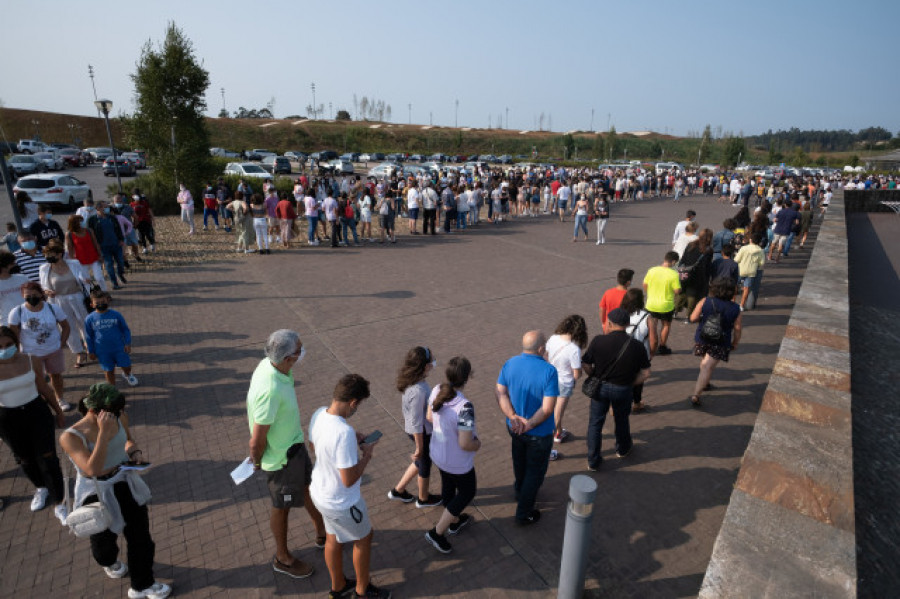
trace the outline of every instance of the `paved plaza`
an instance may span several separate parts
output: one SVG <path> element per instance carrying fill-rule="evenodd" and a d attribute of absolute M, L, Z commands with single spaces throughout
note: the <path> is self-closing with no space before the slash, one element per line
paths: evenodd
<path fill-rule="evenodd" d="M 538 500 L 544 518 L 532 528 L 515 526 L 509 438 L 492 389 L 504 360 L 520 351 L 521 335 L 535 327 L 549 334 L 564 315 L 584 314 L 592 337 L 599 330 L 598 301 L 621 267 L 634 268 L 636 286 L 669 248 L 673 227 L 689 207 L 697 211 L 699 225 L 717 230 L 736 210 L 708 196 L 693 196 L 676 203 L 664 199 L 614 205 L 604 246 L 583 242 L 571 243 L 572 225 L 545 216 L 429 238 L 402 234 L 398 244 L 357 248 L 298 248 L 266 256 L 233 254 L 226 234 L 204 234 L 221 259 L 134 274 L 112 303 L 132 326 L 137 389 L 127 389 L 133 433 L 154 466 L 145 477 L 153 492 L 151 527 L 156 544 L 156 577 L 174 584 L 177 597 L 325 597 L 330 583 L 322 554 L 313 547 L 314 531 L 303 509 L 292 514 L 289 541 L 299 557 L 315 564 L 316 574 L 304 581 L 273 573 L 268 494 L 261 474 L 236 488 L 228 474 L 249 452 L 245 398 L 251 372 L 262 357 L 263 342 L 273 329 L 298 329 L 308 354 L 294 371 L 304 427 L 315 408 L 327 404 L 339 376 L 356 371 L 372 381 L 372 396 L 349 422 L 360 431 L 384 431 L 361 487 L 375 528 L 372 564 L 373 583 L 395 590 L 394 597 L 547 597 L 556 594 L 569 478 L 588 473 L 599 485 L 587 571 L 588 597 L 691 597 L 697 595 L 811 249 L 797 249 L 787 261 L 766 267 L 759 309 L 745 313 L 741 347 L 713 375 L 717 389 L 704 396 L 703 409 L 691 409 L 688 400 L 700 361 L 691 354 L 694 326 L 674 322 L 670 344 L 675 354 L 656 358 L 643 396 L 652 409 L 631 419 L 636 448 L 625 460 L 614 457 L 610 421 L 604 435 L 604 464 L 599 472 L 587 473 L 585 435 L 589 401 L 577 391 L 564 419 L 576 439 L 559 447 L 564 458 L 551 464 Z M 475 521 L 453 540 L 453 554 L 439 555 L 422 537 L 439 516 L 438 508 L 422 509 L 389 501 L 386 494 L 408 464 L 411 445 L 405 434 L 394 378 L 405 351 L 418 344 L 430 345 L 441 365 L 456 354 L 470 358 L 475 374 L 465 392 L 474 405 L 483 446 L 475 460 L 479 489 L 470 511 Z M 47 510 L 33 515 L 28 508 L 33 490 L 4 447 L 0 452 L 0 495 L 8 503 L 0 515 L 0 597 L 124 597 L 128 582 L 109 580 L 91 558 L 88 541 L 69 535 Z M 96 365 L 66 374 L 69 401 L 103 377 Z M 173 245 L 163 240 L 160 260 Z M 439 384 L 440 365 L 428 383 Z M 348 552 L 344 567 L 352 573 Z"/>

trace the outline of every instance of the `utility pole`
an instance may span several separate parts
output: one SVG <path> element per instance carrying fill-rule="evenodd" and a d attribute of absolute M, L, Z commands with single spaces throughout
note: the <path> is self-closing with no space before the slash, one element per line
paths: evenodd
<path fill-rule="evenodd" d="M 509 108 L 507 107 L 505 108 L 506 118 L 506 123 L 505 128 L 508 129 L 509 127 L 508 120 L 508 116 Z"/>
<path fill-rule="evenodd" d="M 313 118 L 315 121 L 316 117 L 317 109 L 315 94 L 316 86 L 314 82 L 313 83 L 312 81 L 311 86 L 313 101 L 312 108 L 313 106 Z"/>
<path fill-rule="evenodd" d="M 334 118 L 333 113 L 332 102 L 329 102 L 329 111 L 330 119 L 332 119 Z"/>
<path fill-rule="evenodd" d="M 408 106 L 408 124 L 412 125 L 411 124 L 411 103 L 409 103 Z"/>
<path fill-rule="evenodd" d="M 454 127 L 458 129 L 458 111 L 459 101 L 457 98 L 455 101 L 455 112 Z"/>
<path fill-rule="evenodd" d="M 611 130 L 610 129 L 611 115 L 611 113 L 608 113 L 607 131 Z"/>
<path fill-rule="evenodd" d="M 94 71 L 92 65 L 88 65 L 89 76 L 91 80 L 94 95 L 95 99 L 95 105 L 98 100 L 97 95 L 94 79 Z M 101 115 L 101 111 L 98 105 L 97 111 L 98 109 L 98 117 L 102 116 Z"/>
<path fill-rule="evenodd" d="M 225 89 L 223 86 L 220 90 L 223 104 L 222 107 L 223 111 L 226 111 L 225 94 Z"/>
<path fill-rule="evenodd" d="M 594 108 L 592 108 L 591 111 L 591 119 L 590 130 L 591 134 L 593 132 L 594 116 Z"/>

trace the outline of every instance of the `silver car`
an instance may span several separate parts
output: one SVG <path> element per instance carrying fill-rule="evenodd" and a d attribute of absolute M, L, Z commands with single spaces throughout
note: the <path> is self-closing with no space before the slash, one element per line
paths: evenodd
<path fill-rule="evenodd" d="M 228 174 L 236 175 L 240 177 L 264 179 L 274 179 L 273 175 L 256 163 L 244 162 L 246 163 L 228 163 L 224 172 Z"/>
<path fill-rule="evenodd" d="M 59 171 L 65 168 L 65 164 L 61 156 L 55 151 L 46 151 L 44 152 L 38 152 L 34 154 L 34 157 L 42 160 L 49 170 Z"/>
<path fill-rule="evenodd" d="M 20 177 L 37 173 L 43 173 L 48 171 L 47 165 L 41 160 L 32 155 L 22 154 L 12 155 L 7 161 L 8 167 L 14 177 Z"/>
<path fill-rule="evenodd" d="M 40 175 L 30 175 L 19 179 L 14 188 L 14 192 L 25 191 L 35 203 L 50 203 L 64 205 L 73 210 L 87 198 L 92 198 L 92 191 L 87 183 L 67 174 L 42 174 Z"/>

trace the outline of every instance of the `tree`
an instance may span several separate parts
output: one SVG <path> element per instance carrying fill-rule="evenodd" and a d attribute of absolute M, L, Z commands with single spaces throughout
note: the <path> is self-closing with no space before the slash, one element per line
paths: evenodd
<path fill-rule="evenodd" d="M 169 194 L 176 189 L 176 181 L 184 182 L 192 189 L 198 190 L 200 184 L 214 174 L 215 168 L 209 152 L 210 138 L 204 116 L 206 108 L 205 93 L 209 85 L 209 75 L 195 57 L 192 44 L 173 22 L 169 22 L 164 40 L 156 49 L 149 39 L 142 49 L 136 70 L 131 76 L 134 86 L 135 113 L 123 120 L 129 146 L 144 149 L 154 166 L 153 175 L 170 184 Z M 170 199 L 150 197 L 151 202 Z"/>
<path fill-rule="evenodd" d="M 710 124 L 707 124 L 703 132 L 700 144 L 699 153 L 699 159 L 701 163 L 705 162 L 709 157 L 711 146 L 711 128 Z"/>
<path fill-rule="evenodd" d="M 617 155 L 617 152 L 619 143 L 615 126 L 613 124 L 610 128 L 606 136 L 605 143 L 606 141 L 606 156 L 610 160 Z"/>
<path fill-rule="evenodd" d="M 855 154 L 850 157 L 849 161 L 849 165 L 853 167 L 857 167 L 859 165 L 860 159 L 858 155 Z"/>
<path fill-rule="evenodd" d="M 352 120 L 349 112 L 343 109 L 339 109 L 336 115 L 336 120 L 341 121 L 348 121 Z"/>
<path fill-rule="evenodd" d="M 563 135 L 563 138 L 564 157 L 567 159 L 572 159 L 575 149 L 575 142 L 574 137 L 570 134 Z"/>
<path fill-rule="evenodd" d="M 726 139 L 723 151 L 723 161 L 726 166 L 737 166 L 738 164 L 746 154 L 746 146 L 744 138 L 740 137 L 730 137 Z"/>
<path fill-rule="evenodd" d="M 222 108 L 219 112 L 218 114 L 218 118 L 229 118 L 229 114 L 228 111 L 224 108 Z"/>

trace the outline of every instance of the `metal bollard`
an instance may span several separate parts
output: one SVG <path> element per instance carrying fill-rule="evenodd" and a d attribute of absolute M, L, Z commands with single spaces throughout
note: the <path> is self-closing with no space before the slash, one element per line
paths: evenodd
<path fill-rule="evenodd" d="M 591 527 L 593 512 L 593 505 L 597 491 L 597 483 L 593 478 L 583 475 L 576 475 L 571 478 L 569 490 L 570 500 L 568 506 L 561 562 L 557 599 L 579 599 L 583 594 L 588 547 L 591 534 Z"/>

